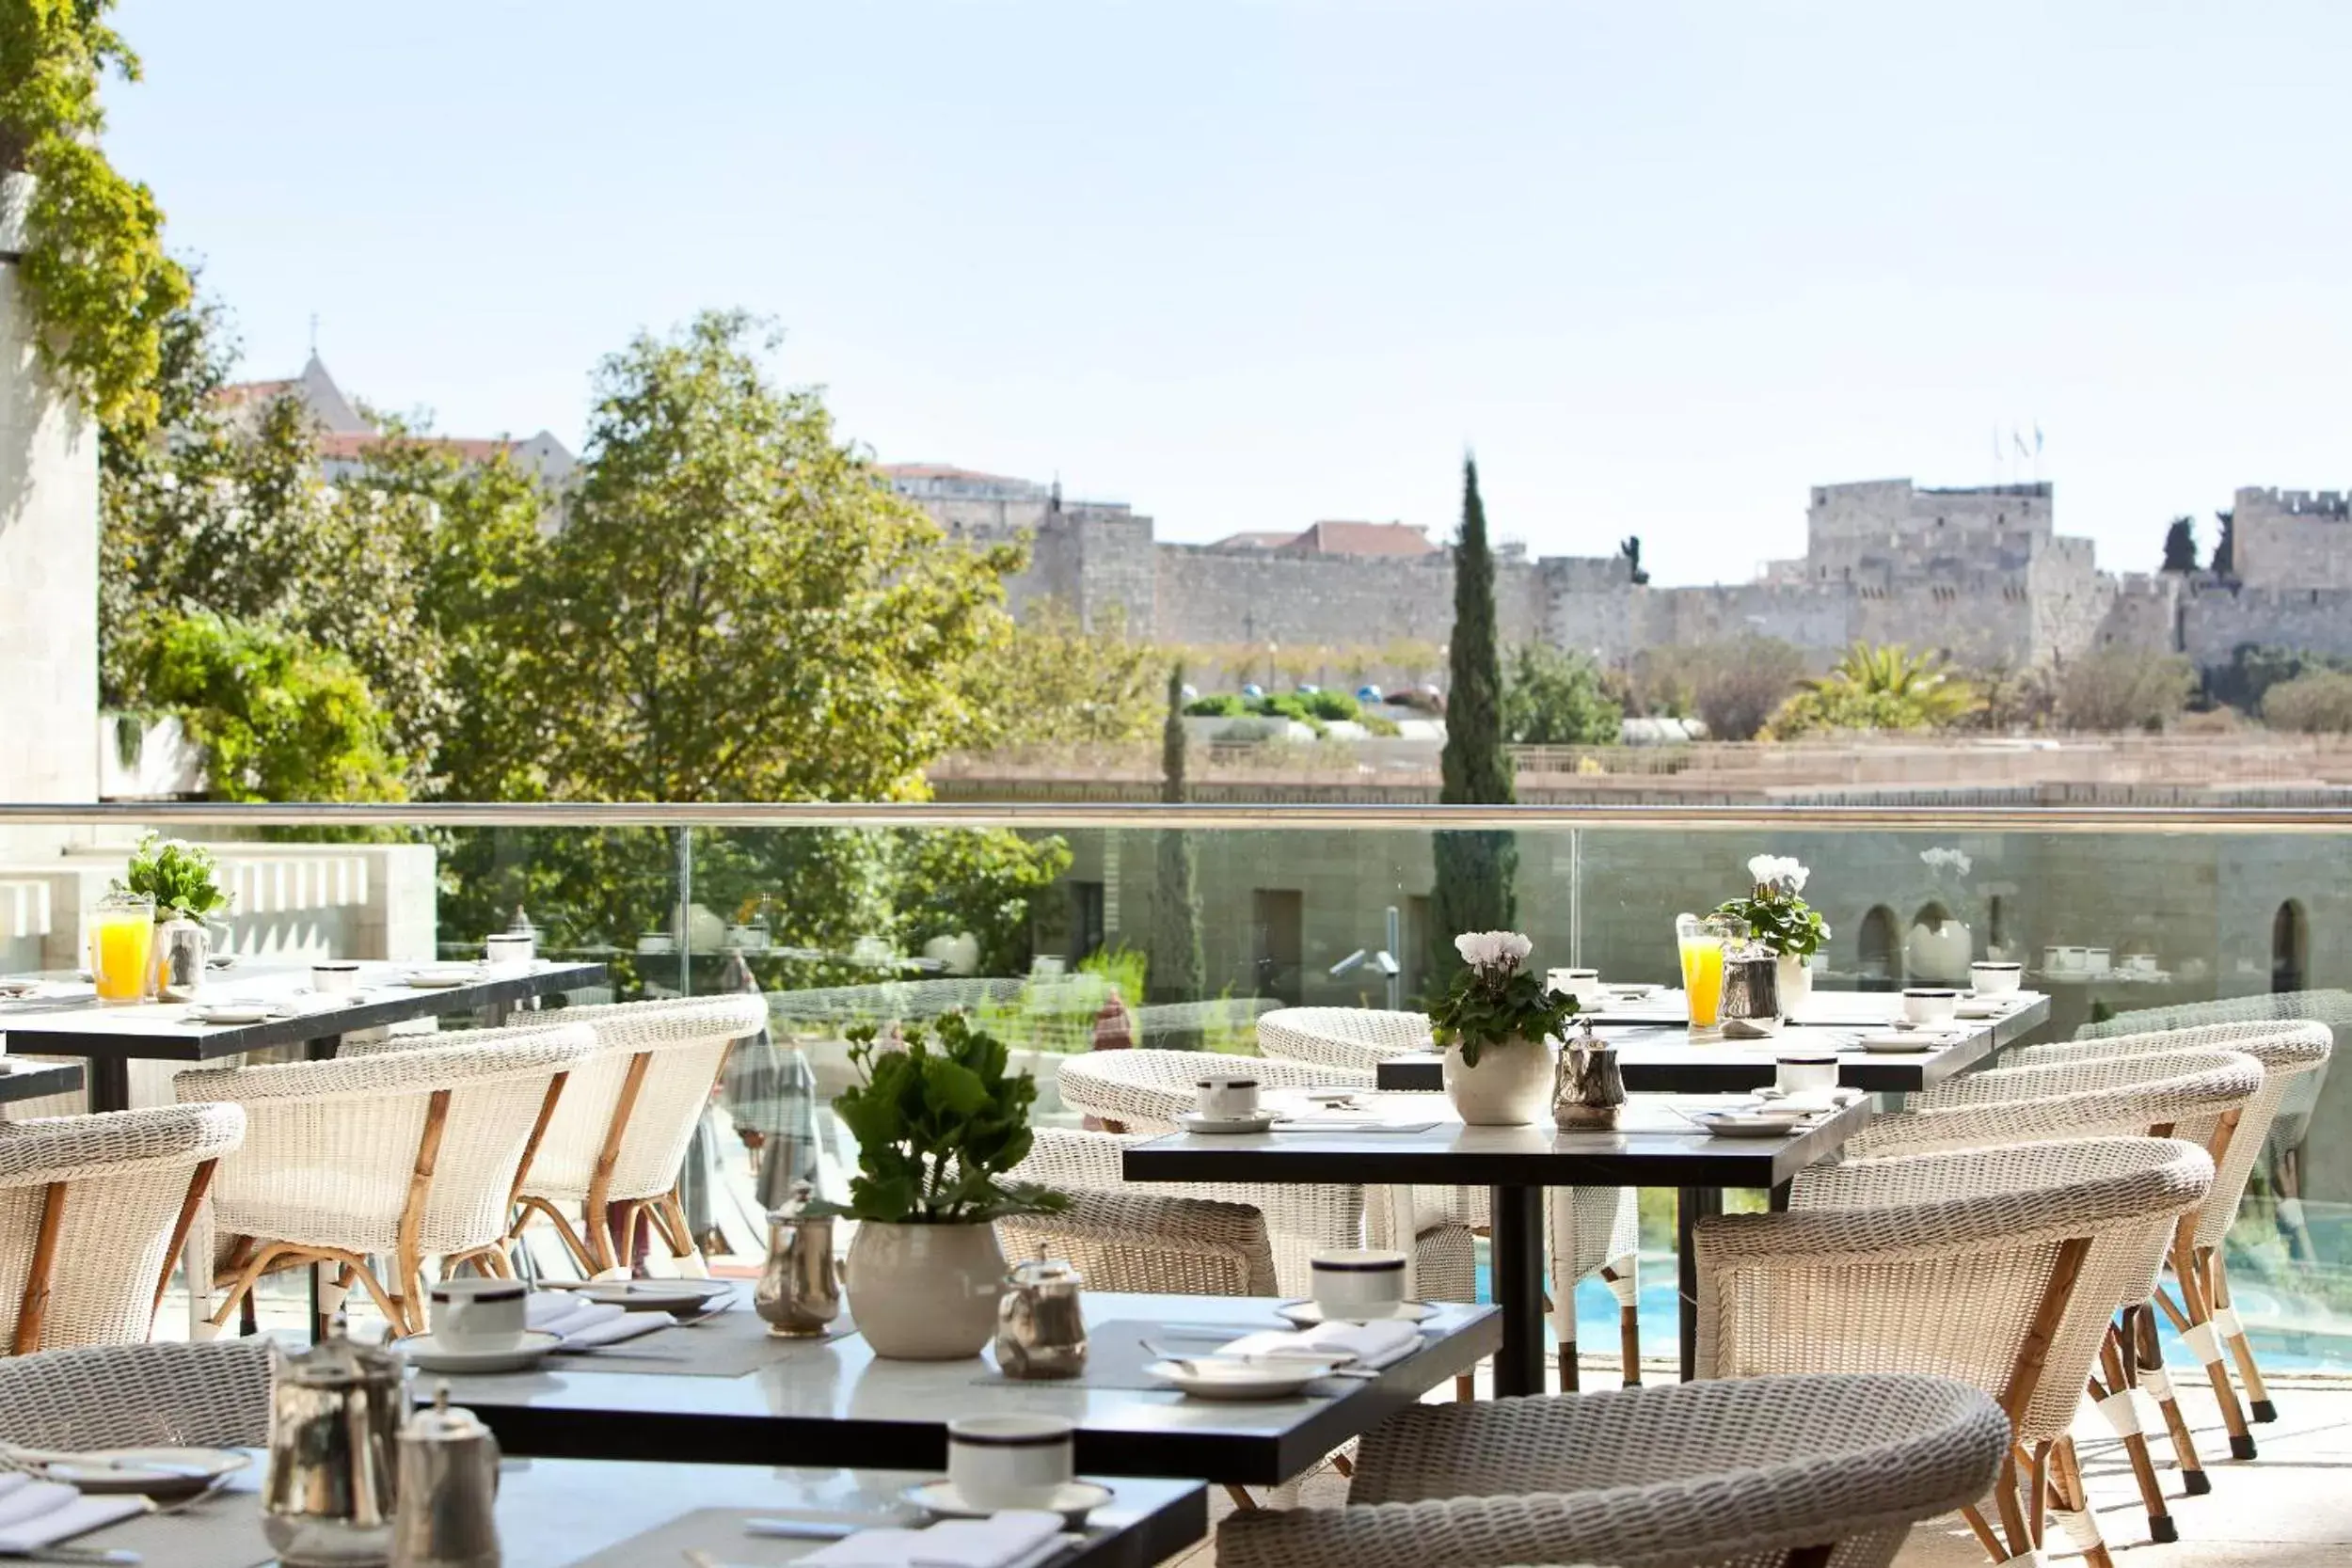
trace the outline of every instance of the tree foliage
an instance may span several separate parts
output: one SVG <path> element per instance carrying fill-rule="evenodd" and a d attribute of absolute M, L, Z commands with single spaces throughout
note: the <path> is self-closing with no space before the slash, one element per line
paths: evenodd
<path fill-rule="evenodd" d="M 44 361 L 65 385 L 89 404 L 110 434 L 135 436 L 151 429 L 159 410 L 154 387 L 163 355 L 164 323 L 190 298 L 188 275 L 162 248 L 163 215 L 150 188 L 117 172 L 99 147 L 105 118 L 98 91 L 107 71 L 133 81 L 140 74 L 137 58 L 103 20 L 113 0 L 0 0 L 0 173 L 24 173 L 35 181 L 23 218 L 25 241 L 19 270 Z"/>
<path fill-rule="evenodd" d="M 1753 739 L 1790 693 L 1804 673 L 1804 658 L 1798 647 L 1778 639 L 1750 633 L 1726 641 L 1661 646 L 1643 650 L 1633 661 L 1627 695 L 1641 713 L 1702 719 L 1711 739 L 1740 741 Z"/>
<path fill-rule="evenodd" d="M 2159 731 L 2179 716 L 2197 689 L 2196 671 L 2186 658 L 2179 655 L 2158 656 L 2119 646 L 2090 650 L 2059 670 L 2057 684 L 2058 716 L 2067 729 L 2090 732 Z"/>
<path fill-rule="evenodd" d="M 1949 671 L 1940 654 L 1913 652 L 1904 644 L 1871 645 L 1856 641 L 1827 675 L 1808 680 L 1773 715 L 1769 728 L 1776 739 L 1836 732 L 1925 731 L 1953 727 L 1979 706 L 1974 688 Z"/>
<path fill-rule="evenodd" d="M 2161 570 L 2168 573 L 2187 574 L 2199 570 L 2199 546 L 2196 539 L 2194 519 L 2186 515 L 2174 519 L 2169 526 L 2164 542 Z"/>
<path fill-rule="evenodd" d="M 2235 578 L 2234 553 L 2234 516 L 2233 508 L 2215 511 L 2217 533 L 2209 569 L 2217 577 L 2227 580 Z"/>
<path fill-rule="evenodd" d="M 1465 458 L 1461 530 L 1454 549 L 1454 619 L 1450 647 L 1451 683 L 1446 713 L 1447 737 L 1441 754 L 1441 804 L 1506 805 L 1516 797 L 1511 768 L 1502 746 L 1502 680 L 1496 633 L 1494 570 L 1474 458 Z M 1434 835 L 1434 876 L 1429 981 L 1441 988 L 1461 965 L 1452 939 L 1461 932 L 1505 929 L 1515 925 L 1517 853 L 1514 835 L 1506 831 L 1441 831 Z"/>
<path fill-rule="evenodd" d="M 2261 712 L 2265 722 L 2277 729 L 2309 733 L 2352 735 L 2352 674 L 2336 670 L 2315 669 L 2271 686 L 2262 699 Z"/>
<path fill-rule="evenodd" d="M 1503 693 L 1502 720 L 1504 737 L 1511 744 L 1577 746 L 1613 745 L 1618 741 L 1624 710 L 1604 689 L 1598 670 L 1588 658 L 1542 643 L 1522 643 L 1514 650 Z"/>
<path fill-rule="evenodd" d="M 1155 846 L 1155 885 L 1150 940 L 1147 1002 L 1176 1003 L 1198 1000 L 1204 986 L 1205 968 L 1197 885 L 1195 847 L 1190 832 L 1179 828 L 1159 830 Z M 1181 660 L 1169 666 L 1162 730 L 1162 800 L 1179 805 L 1187 798 L 1184 715 L 1184 666 Z"/>
<path fill-rule="evenodd" d="M 1137 741 L 1154 734 L 1161 717 L 1157 676 L 1163 655 L 1149 643 L 1129 639 L 1122 607 L 1111 606 L 1089 628 L 1060 598 L 1047 597 L 1029 604 L 1006 636 L 979 649 L 968 666 L 967 685 L 976 720 L 976 744 L 1003 744 Z"/>

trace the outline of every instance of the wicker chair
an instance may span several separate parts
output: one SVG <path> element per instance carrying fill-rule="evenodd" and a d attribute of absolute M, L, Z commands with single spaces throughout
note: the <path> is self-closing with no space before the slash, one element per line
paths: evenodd
<path fill-rule="evenodd" d="M 268 1439 L 274 1349 L 270 1340 L 251 1338 L 205 1344 L 158 1343 L 47 1352 L 0 1362 L 0 1444 L 78 1451 L 128 1447 L 263 1447 Z"/>
<path fill-rule="evenodd" d="M 1216 1196 L 1248 1204 L 1263 1212 L 1272 1243 L 1278 1284 L 1284 1293 L 1304 1296 L 1311 1289 L 1309 1259 L 1317 1251 L 1365 1244 L 1399 1247 L 1408 1255 L 1408 1290 L 1429 1299 L 1468 1301 L 1475 1294 L 1472 1231 L 1462 1217 L 1416 1202 L 1414 1189 L 1327 1185 L 1253 1184 L 1219 1187 Z M 1168 1132 L 1196 1103 L 1196 1085 L 1206 1065 L 1220 1059 L 1197 1053 L 1139 1049 L 1073 1054 L 1061 1065 L 1057 1085 L 1065 1107 L 1092 1117 L 1113 1131 Z M 1269 1088 L 1328 1085 L 1337 1081 L 1333 1070 L 1278 1061 L 1250 1061 L 1249 1069 Z"/>
<path fill-rule="evenodd" d="M 1036 1130 L 1031 1152 L 1012 1173 L 1017 1180 L 1038 1182 L 1069 1196 L 1072 1206 L 1062 1213 L 1009 1218 L 996 1222 L 1005 1250 L 1015 1258 L 1048 1252 L 1077 1266 L 1090 1287 L 1106 1291 L 1188 1295 L 1274 1295 L 1277 1290 L 1272 1248 L 1263 1214 L 1248 1203 L 1220 1200 L 1198 1188 L 1126 1181 L 1121 1175 L 1120 1150 L 1134 1139 L 1118 1134 L 1042 1128 Z"/>
<path fill-rule="evenodd" d="M 1789 1212 L 1702 1218 L 1694 1235 L 1699 1274 L 1697 1363 L 1701 1377 L 1744 1377 L 1784 1372 L 1921 1371 L 1964 1379 L 1999 1400 L 2029 1465 L 2024 1497 L 2011 1462 L 1994 1492 L 2003 1535 L 1972 1508 L 1968 1521 L 1996 1562 L 2040 1551 L 2045 1490 L 2096 1568 L 2109 1567 L 2068 1432 L 2120 1307 L 2143 1298 L 2176 1225 L 2210 1193 L 2214 1165 L 2204 1151 L 2178 1139 L 2106 1136 L 1818 1166 L 1798 1179 Z"/>
<path fill-rule="evenodd" d="M 2010 1425 L 1984 1393 L 1942 1377 L 1879 1375 L 1759 1378 L 1445 1406 L 1411 1405 L 1363 1438 L 1345 1508 L 1234 1513 L 1220 1525 L 1216 1547 L 1219 1568 L 1469 1568 L 1534 1563 L 1605 1563 L 1626 1568 L 1781 1568 L 1793 1564 L 1884 1568 L 1916 1522 L 1980 1499 L 2004 1462 Z"/>
<path fill-rule="evenodd" d="M 206 1240 L 190 1254 L 226 1262 L 211 1282 L 228 1293 L 205 1323 L 215 1331 L 263 1274 L 307 1261 L 341 1264 L 339 1284 L 362 1283 L 397 1333 L 422 1331 L 424 1259 L 439 1256 L 445 1267 L 472 1260 L 501 1275 L 509 1270 L 501 1248 L 516 1191 L 571 1071 L 596 1057 L 600 1048 L 590 1027 L 567 1026 L 469 1032 L 463 1044 L 324 1061 L 182 1073 L 174 1083 L 183 1101 L 221 1101 L 245 1106 L 248 1130 L 244 1147 L 222 1163 L 214 1187 L 212 1225 L 229 1241 L 223 1257 Z M 371 1259 L 392 1259 L 390 1280 L 381 1279 Z M 191 1293 L 200 1306 L 209 1296 L 193 1277 Z"/>
<path fill-rule="evenodd" d="M 1622 1380 L 1629 1387 L 1641 1383 L 1638 1303 L 1639 1215 L 1637 1192 L 1629 1188 L 1569 1187 L 1548 1192 L 1546 1208 L 1549 1291 L 1563 1389 L 1580 1387 L 1575 1292 L 1581 1279 L 1597 1275 L 1618 1302 Z M 1312 1064 L 1349 1083 L 1374 1084 L 1382 1058 L 1432 1049 L 1429 1020 L 1423 1013 L 1345 1007 L 1300 1007 L 1271 1012 L 1258 1021 L 1259 1052 L 1267 1059 Z M 1489 1224 L 1484 1189 L 1416 1189 L 1413 1199 L 1425 1216 L 1442 1216 L 1482 1230 Z"/>
<path fill-rule="evenodd" d="M 2251 1056 L 2263 1067 L 2263 1088 L 2230 1121 L 2203 1132 L 2218 1166 L 2216 1184 L 2185 1255 L 2173 1258 L 2176 1276 L 2185 1270 L 2197 1275 L 2179 1305 L 2161 1292 L 2154 1298 L 2208 1367 L 2220 1363 L 2216 1335 L 2224 1342 L 2247 1388 L 2249 1412 L 2255 1422 L 2275 1420 L 2276 1410 L 2242 1325 L 2233 1308 L 2222 1244 L 2278 1120 L 2323 1075 L 2332 1051 L 2332 1032 L 2325 1022 L 2290 1021 L 2226 1022 L 2040 1046 L 2019 1053 L 2012 1059 L 2022 1066 L 2046 1066 L 2124 1057 L 2138 1059 L 2185 1049 L 2231 1051 Z"/>
<path fill-rule="evenodd" d="M 10 1123 L 0 1127 L 0 1332 L 12 1355 L 80 1346 L 135 1343 L 147 1339 L 167 1283 L 220 1161 L 237 1149 L 246 1131 L 245 1113 L 230 1105 L 183 1105 Z"/>

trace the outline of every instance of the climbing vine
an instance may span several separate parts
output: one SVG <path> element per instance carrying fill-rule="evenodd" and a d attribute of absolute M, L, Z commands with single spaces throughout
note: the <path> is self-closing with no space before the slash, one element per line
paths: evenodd
<path fill-rule="evenodd" d="M 20 275 L 44 361 L 67 385 L 85 398 L 110 431 L 142 432 L 153 422 L 162 324 L 191 295 L 188 277 L 161 246 L 162 214 L 150 188 L 117 172 L 98 146 L 105 117 L 99 100 L 100 80 L 110 68 L 126 80 L 137 80 L 139 61 L 103 19 L 114 0 L 0 0 L 0 173 L 31 175 L 34 185 L 24 213 Z"/>

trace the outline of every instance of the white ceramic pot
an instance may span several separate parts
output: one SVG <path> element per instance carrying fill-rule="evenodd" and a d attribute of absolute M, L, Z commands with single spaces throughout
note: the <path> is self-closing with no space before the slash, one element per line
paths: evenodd
<path fill-rule="evenodd" d="M 1916 984 L 1967 985 L 1973 952 L 1972 933 L 1964 923 L 1947 917 L 1939 929 L 1918 923 L 1911 927 L 1906 937 L 1904 955 L 1907 980 Z"/>
<path fill-rule="evenodd" d="M 1549 1111 L 1554 1069 L 1553 1052 L 1549 1043 L 1516 1037 L 1505 1044 L 1483 1046 L 1476 1065 L 1465 1064 L 1459 1046 L 1449 1047 L 1443 1055 L 1442 1079 L 1449 1099 L 1465 1124 L 1475 1126 L 1512 1126 L 1531 1124 Z"/>
<path fill-rule="evenodd" d="M 915 1360 L 946 1360 L 976 1356 L 993 1337 L 1006 1264 L 993 1224 L 886 1224 L 860 1223 L 848 1254 L 846 1291 L 851 1319 L 877 1356 Z"/>
<path fill-rule="evenodd" d="M 1776 981 L 1782 1018 L 1793 1020 L 1808 1004 L 1812 990 L 1812 971 L 1810 958 L 1798 955 L 1781 954 L 1776 956 Z"/>

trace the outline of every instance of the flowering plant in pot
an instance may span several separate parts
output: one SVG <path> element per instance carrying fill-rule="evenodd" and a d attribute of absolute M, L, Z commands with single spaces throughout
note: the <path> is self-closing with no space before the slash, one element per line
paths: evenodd
<path fill-rule="evenodd" d="M 1792 1015 L 1810 995 L 1812 958 L 1832 935 L 1830 927 L 1802 896 L 1810 871 L 1794 858 L 1758 855 L 1746 862 L 1752 891 L 1745 896 L 1724 901 L 1713 912 L 1744 921 L 1752 940 L 1778 957 L 1777 987 L 1783 1014 Z"/>
<path fill-rule="evenodd" d="M 1028 1074 L 1009 1073 L 1007 1046 L 954 1013 L 925 1026 L 910 1022 L 901 1037 L 879 1040 L 871 1025 L 850 1030 L 850 1060 L 860 1081 L 835 1098 L 834 1107 L 859 1145 L 859 1165 L 847 1206 L 828 1209 L 860 1222 L 848 1257 L 847 1289 L 851 1316 L 877 1355 L 911 1359 L 950 1359 L 976 1355 L 993 1335 L 1005 1263 L 992 1223 L 1002 1216 L 1059 1211 L 1068 1199 L 1041 1186 L 1005 1179 L 1032 1148 L 1028 1116 L 1037 1089 Z"/>
<path fill-rule="evenodd" d="M 1520 1125 L 1534 1121 L 1550 1103 L 1553 1067 L 1548 1042 L 1578 1009 L 1573 996 L 1548 992 L 1539 975 L 1524 965 L 1533 944 L 1523 934 L 1499 931 L 1458 935 L 1454 943 L 1466 965 L 1431 1010 L 1432 1037 L 1444 1053 L 1443 1077 L 1448 1095 L 1466 1123 L 1472 1125 Z"/>
<path fill-rule="evenodd" d="M 214 938 L 210 919 L 227 909 L 230 900 L 221 886 L 217 859 L 209 848 L 176 839 L 167 839 L 151 830 L 142 835 L 127 863 L 124 877 L 110 883 L 109 893 L 151 896 L 155 929 L 151 944 L 147 991 L 173 1000 L 194 1000 L 203 981 Z"/>

